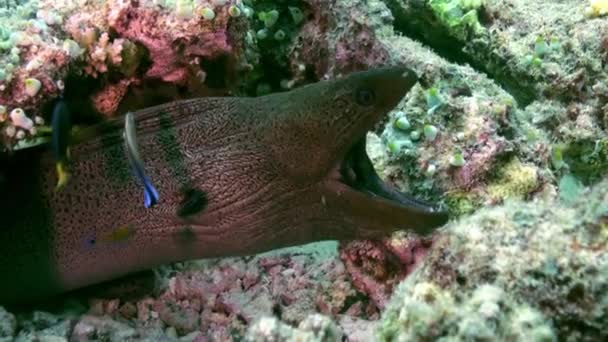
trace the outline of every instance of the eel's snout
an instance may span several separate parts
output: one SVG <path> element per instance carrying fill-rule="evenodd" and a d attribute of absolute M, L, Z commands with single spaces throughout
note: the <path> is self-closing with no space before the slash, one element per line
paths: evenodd
<path fill-rule="evenodd" d="M 418 206 L 405 205 L 404 210 L 408 212 L 409 222 L 409 229 L 419 235 L 424 236 L 429 235 L 435 231 L 438 228 L 446 224 L 449 220 L 449 215 L 447 209 L 441 205 L 436 205 L 428 204 L 430 205 L 422 209 Z"/>
<path fill-rule="evenodd" d="M 366 72 L 361 76 L 366 78 L 366 82 L 368 87 L 375 90 L 376 104 L 379 108 L 379 112 L 384 114 L 394 108 L 403 98 L 406 94 L 418 81 L 418 76 L 413 70 L 401 65 L 396 66 L 384 67 Z"/>

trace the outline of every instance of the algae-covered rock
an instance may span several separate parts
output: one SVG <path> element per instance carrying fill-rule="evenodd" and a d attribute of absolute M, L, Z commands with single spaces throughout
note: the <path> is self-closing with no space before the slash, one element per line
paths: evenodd
<path fill-rule="evenodd" d="M 400 310 L 388 310 L 379 329 L 379 337 L 383 340 L 432 340 L 448 337 L 453 340 L 461 341 L 476 340 L 504 340 L 555 341 L 555 335 L 548 320 L 539 312 L 528 305 L 519 303 L 502 289 L 493 285 L 483 284 L 468 292 L 456 293 L 441 288 L 433 283 L 421 282 L 412 286 L 402 285 L 393 299 L 392 306 L 398 306 Z"/>
<path fill-rule="evenodd" d="M 550 197 L 564 175 L 570 174 L 584 185 L 594 184 L 608 173 L 608 136 L 605 130 L 608 87 L 606 73 L 601 66 L 607 54 L 602 47 L 605 19 L 584 19 L 584 6 L 575 0 L 558 2 L 429 0 L 423 1 L 395 0 L 373 1 L 323 1 L 307 0 L 316 15 L 305 23 L 293 48 L 292 61 L 294 75 L 302 74 L 298 68 L 303 65 L 319 78 L 337 77 L 352 70 L 369 68 L 381 64 L 406 64 L 418 73 L 420 81 L 389 116 L 385 125 L 377 131 L 384 147 L 376 152 L 375 165 L 380 175 L 405 191 L 425 200 L 445 201 L 454 217 L 470 213 L 485 205 L 492 205 L 514 198 L 532 199 Z"/>
<path fill-rule="evenodd" d="M 110 341 L 123 341 L 140 337 L 135 330 L 124 323 L 119 322 L 105 316 L 100 317 L 84 315 L 76 324 L 73 329 L 71 340 L 80 341 L 87 341 L 93 339 L 100 339 Z"/>
<path fill-rule="evenodd" d="M 519 160 L 515 159 L 501 167 L 498 172 L 499 174 L 498 180 L 489 185 L 487 189 L 491 198 L 503 200 L 508 199 L 523 199 L 525 195 L 531 192 L 537 187 L 538 181 L 537 168 L 532 165 L 524 165 Z"/>
<path fill-rule="evenodd" d="M 451 59 L 466 62 L 489 74 L 515 96 L 522 105 L 544 97 L 553 97 L 561 99 L 577 99 L 584 93 L 593 93 L 590 86 L 598 82 L 605 83 L 606 77 L 601 65 L 605 27 L 608 23 L 605 19 L 585 19 L 585 1 L 570 0 L 560 1 L 495 0 L 489 1 L 436 0 L 385 0 L 397 18 L 396 27 L 411 36 L 415 36 L 431 46 L 439 53 Z"/>
<path fill-rule="evenodd" d="M 327 342 L 340 341 L 342 338 L 342 333 L 331 319 L 323 315 L 315 314 L 309 316 L 305 319 L 295 328 L 285 324 L 273 317 L 263 317 L 258 320 L 250 327 L 244 341 L 259 342 L 277 342 L 288 341 L 311 342 Z"/>
<path fill-rule="evenodd" d="M 0 339 L 8 339 L 13 338 L 16 331 L 17 325 L 17 321 L 15 317 L 12 313 L 8 312 L 2 307 L 0 305 Z"/>
<path fill-rule="evenodd" d="M 384 0 L 395 18 L 394 29 L 410 38 L 419 39 L 447 61 L 471 65 L 476 71 L 489 75 L 495 85 L 501 86 L 515 101 L 501 113 L 498 98 L 493 96 L 477 103 L 483 117 L 492 118 L 499 122 L 498 135 L 506 138 L 509 144 L 506 149 L 514 152 L 522 161 L 529 161 L 536 165 L 543 175 L 539 175 L 539 183 L 553 182 L 570 171 L 585 184 L 593 184 L 605 176 L 608 169 L 606 124 L 608 75 L 604 66 L 608 57 L 607 19 L 585 17 L 586 2 L 573 0 L 557 1 L 498 0 L 492 1 L 436 0 Z M 444 104 L 437 112 L 442 114 L 453 108 L 463 117 L 453 116 L 456 126 L 461 122 L 470 123 L 471 112 L 458 107 L 458 99 L 448 94 L 453 92 L 450 87 L 430 85 L 438 89 Z M 562 146 L 564 168 L 549 164 L 548 153 L 556 146 Z M 470 77 L 465 77 L 465 83 L 471 86 L 473 95 L 479 100 L 480 91 L 493 88 L 470 81 Z M 458 132 L 445 125 L 443 130 L 447 136 L 453 136 Z M 488 104 L 496 109 L 496 113 L 483 113 Z M 468 155 L 465 148 L 464 155 L 466 161 L 478 159 L 475 155 Z M 441 81 L 448 85 L 455 83 L 448 77 L 442 76 Z M 434 68 L 438 65 L 433 59 Z M 426 114 L 423 119 L 430 120 Z"/>
<path fill-rule="evenodd" d="M 461 339 L 476 338 L 531 340 L 553 340 L 555 336 L 565 340 L 605 340 L 608 336 L 608 263 L 608 180 L 604 180 L 592 190 L 586 190 L 573 204 L 567 205 L 549 201 L 530 203 L 510 201 L 503 206 L 484 209 L 445 228 L 420 268 L 413 272 L 398 288 L 382 318 L 382 327 L 379 331 L 381 338 L 431 338 L 448 337 Z M 479 298 L 490 296 L 487 304 L 479 303 Z"/>

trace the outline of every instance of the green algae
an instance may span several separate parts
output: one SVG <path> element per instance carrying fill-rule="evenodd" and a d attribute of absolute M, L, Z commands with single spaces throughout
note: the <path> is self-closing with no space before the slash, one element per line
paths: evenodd
<path fill-rule="evenodd" d="M 456 38 L 461 40 L 465 40 L 472 34 L 477 34 L 485 29 L 480 25 L 477 13 L 477 9 L 483 4 L 483 1 L 440 0 L 430 0 L 429 4 L 434 13 L 441 23 L 450 29 L 450 33 Z"/>
<path fill-rule="evenodd" d="M 582 140 L 571 143 L 566 146 L 563 151 L 563 160 L 568 166 L 571 172 L 585 184 L 588 185 L 598 181 L 608 173 L 608 138 L 597 140 Z"/>
<path fill-rule="evenodd" d="M 567 203 L 572 203 L 576 201 L 579 195 L 583 189 L 581 182 L 574 176 L 570 174 L 565 174 L 560 180 L 558 185 L 560 198 L 563 201 Z"/>
<path fill-rule="evenodd" d="M 481 205 L 481 198 L 476 194 L 470 192 L 460 191 L 451 191 L 443 195 L 445 196 L 444 201 L 447 206 L 451 217 L 456 218 L 474 213 Z"/>
<path fill-rule="evenodd" d="M 291 78 L 291 62 L 288 57 L 293 46 L 293 41 L 305 21 L 307 10 L 306 5 L 301 0 L 292 0 L 278 3 L 275 1 L 263 0 L 248 3 L 254 14 L 249 18 L 250 32 L 250 38 L 246 44 L 248 60 L 252 60 L 251 69 L 244 77 L 242 84 L 242 92 L 251 95 L 259 95 L 265 92 L 258 92 L 260 88 L 265 91 L 269 89 L 273 92 L 286 90 L 292 86 L 286 86 Z"/>

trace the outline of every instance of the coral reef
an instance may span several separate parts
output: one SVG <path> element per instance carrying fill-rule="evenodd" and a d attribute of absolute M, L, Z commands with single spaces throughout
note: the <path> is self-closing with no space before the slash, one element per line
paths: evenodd
<path fill-rule="evenodd" d="M 16 319 L 14 315 L 6 311 L 4 308 L 0 307 L 0 339 L 3 339 L 14 336 L 17 327 L 17 323 Z"/>
<path fill-rule="evenodd" d="M 48 1 L 24 1 L 8 14 L 0 16 L 0 66 L 0 103 L 7 112 L 20 108 L 30 120 L 48 114 L 41 111 L 44 105 L 63 93 L 64 81 L 71 73 L 82 82 L 87 78 L 94 78 L 98 83 L 89 95 L 94 109 L 104 115 L 114 115 L 132 85 L 139 85 L 143 82 L 158 80 L 179 87 L 186 87 L 191 90 L 201 88 L 232 88 L 231 75 L 243 70 L 246 60 L 244 51 L 248 20 L 233 13 L 235 6 L 228 3 L 216 6 L 206 2 L 179 1 L 175 2 L 138 1 Z M 21 129 L 10 120 L 0 120 L 1 137 L 6 147 L 12 148 L 17 141 L 37 136 L 36 132 Z M 210 6 L 214 8 L 214 18 L 206 19 L 200 12 Z M 222 75 L 221 80 L 210 79 L 208 73 Z"/>
<path fill-rule="evenodd" d="M 334 77 L 350 70 L 366 68 L 382 63 L 405 64 L 415 69 L 420 76 L 420 86 L 414 88 L 389 117 L 390 124 L 382 131 L 377 132 L 386 148 L 377 151 L 377 159 L 390 160 L 382 165 L 376 163 L 377 171 L 386 179 L 393 181 L 402 188 L 428 199 L 437 200 L 439 193 L 457 194 L 463 191 L 479 195 L 476 203 L 493 202 L 486 190 L 486 184 L 492 182 L 493 172 L 500 161 L 512 151 L 514 142 L 504 135 L 511 132 L 512 117 L 518 109 L 514 98 L 486 77 L 469 67 L 452 64 L 416 42 L 396 34 L 389 25 L 393 17 L 387 7 L 380 1 L 369 1 L 365 7 L 356 1 L 320 3 L 310 1 L 311 6 L 315 8 L 315 17 L 304 25 L 299 40 L 292 52 L 295 76 L 299 65 L 311 65 L 319 78 Z M 310 52 L 306 49 L 321 36 L 328 36 L 328 50 L 322 53 L 328 57 L 318 58 L 319 49 Z M 340 59 L 340 46 L 349 47 L 352 54 L 346 59 Z M 456 202 L 448 196 L 445 201 L 449 204 Z M 451 207 L 453 213 L 458 212 L 459 208 Z M 350 20 L 345 18 L 362 18 L 359 20 Z M 531 158 L 527 156 L 521 159 L 526 161 Z M 332 64 L 318 64 L 327 61 Z"/>
<path fill-rule="evenodd" d="M 603 67 L 606 59 L 606 21 L 598 18 L 585 19 L 584 3 L 573 1 L 542 3 L 524 1 L 424 1 L 386 0 L 396 17 L 395 28 L 425 42 L 448 60 L 465 62 L 486 73 L 513 96 L 517 106 L 508 106 L 505 118 L 508 122 L 505 133 L 516 134 L 508 139 L 519 144 L 515 150 L 527 161 L 531 161 L 542 169 L 547 167 L 547 152 L 557 146 L 568 156 L 565 169 L 553 168 L 549 179 L 572 172 L 587 185 L 597 182 L 606 171 L 603 146 L 606 139 L 604 116 L 606 99 L 605 94 L 607 75 Z M 606 4 L 602 1 L 590 1 L 591 7 L 598 11 Z M 501 110 L 499 106 L 495 106 L 496 112 Z"/>
<path fill-rule="evenodd" d="M 573 177 L 587 185 L 599 181 L 607 168 L 603 107 L 606 101 L 603 94 L 605 73 L 600 66 L 604 57 L 601 29 L 591 29 L 593 25 L 604 25 L 606 21 L 582 20 L 581 6 L 568 3 L 535 4 L 521 1 L 384 1 L 368 1 L 366 7 L 357 1 L 319 2 L 311 0 L 309 4 L 316 14 L 304 26 L 291 53 L 292 71 L 297 79 L 302 65 L 308 65 L 318 78 L 336 77 L 345 72 L 385 63 L 404 63 L 415 69 L 420 77 L 420 83 L 389 116 L 390 123 L 377 132 L 386 148 L 377 151 L 376 168 L 383 177 L 419 196 L 434 200 L 441 199 L 440 193 L 454 216 L 469 213 L 484 205 L 494 205 L 510 197 L 531 199 L 550 195 L 562 177 Z M 528 55 L 542 62 L 540 68 L 522 64 Z M 432 47 L 433 51 L 403 36 L 399 32 L 424 41 Z M 454 64 L 449 61 L 467 61 L 472 67 Z M 528 18 L 527 13 L 546 13 L 550 14 Z M 339 58 L 346 51 L 352 51 L 347 59 Z M 473 68 L 493 76 L 491 80 Z M 572 13 L 564 24 L 564 13 Z M 510 166 L 507 171 L 499 171 L 506 166 Z M 523 168 L 515 167 L 519 161 Z"/>
<path fill-rule="evenodd" d="M 397 288 L 396 293 L 383 316 L 381 336 L 389 339 L 393 336 L 414 336 L 430 338 L 450 336 L 454 330 L 462 338 L 482 338 L 488 333 L 495 338 L 508 339 L 515 333 L 528 335 L 526 339 L 553 340 L 555 335 L 564 340 L 605 340 L 608 336 L 605 327 L 608 322 L 608 263 L 606 218 L 608 214 L 608 181 L 602 181 L 592 190 L 587 189 L 575 203 L 564 204 L 548 201 L 529 203 L 511 201 L 503 206 L 482 210 L 447 227 L 429 252 L 422 266 L 416 270 Z M 502 297 L 508 292 L 510 298 L 500 299 L 501 317 L 485 313 L 484 304 L 478 303 L 472 314 L 465 313 L 483 288 L 486 293 L 489 286 Z M 450 328 L 461 318 L 468 320 L 480 315 L 476 326 L 464 324 L 455 329 Z M 525 325 L 515 324 L 514 320 L 525 320 L 527 315 L 534 323 Z M 429 314 L 416 316 L 419 311 Z"/>
<path fill-rule="evenodd" d="M 52 32 L 60 22 L 55 17 L 37 18 L 35 14 L 37 10 L 36 2 L 30 1 L 8 2 L 0 14 L 0 101 L 1 111 L 7 113 L 18 111 L 24 115 L 19 115 L 22 119 L 15 120 L 13 114 L 9 117 L 0 114 L 0 145 L 12 146 L 19 140 L 36 135 L 37 130 L 18 124 L 25 118 L 39 126 L 44 123 L 40 117 L 40 103 L 58 95 L 70 61 L 70 56 L 66 54 L 62 46 Z"/>
<path fill-rule="evenodd" d="M 454 65 L 406 38 L 393 34 L 385 24 L 389 19 L 381 3 L 372 1 L 366 7 L 351 1 L 325 5 L 311 2 L 318 10 L 313 22 L 305 25 L 302 37 L 310 39 L 295 47 L 293 56 L 298 63 L 314 65 L 319 78 L 332 77 L 352 68 L 363 68 L 380 63 L 406 63 L 417 70 L 421 78 L 420 88 L 413 90 L 390 116 L 380 136 L 368 138 L 373 150 L 370 154 L 379 174 L 403 189 L 436 200 L 442 191 L 453 215 L 471 214 L 481 207 L 518 199 L 549 202 L 567 191 L 580 195 L 580 184 L 595 184 L 605 171 L 605 132 L 602 128 L 602 107 L 606 100 L 601 94 L 605 75 L 597 63 L 602 60 L 601 31 L 590 29 L 591 23 L 575 21 L 581 15 L 580 8 L 567 3 L 545 5 L 542 11 L 527 6 L 541 6 L 527 2 L 439 1 L 386 1 L 396 18 L 395 28 L 417 38 L 427 36 L 424 40 L 449 61 L 461 58 L 490 75 L 509 93 L 470 67 Z M 370 243 L 356 243 L 363 248 L 358 251 L 342 250 L 354 260 L 365 258 L 351 273 L 366 281 L 359 287 L 374 298 L 380 297 L 365 284 L 380 270 L 386 270 L 387 251 Z M 568 19 L 575 25 L 572 32 L 544 40 L 534 39 L 532 44 L 521 38 L 539 34 L 528 27 L 565 29 L 563 12 L 580 11 Z M 324 54 L 329 54 L 329 64 L 304 47 L 320 36 L 327 36 L 330 41 Z M 498 62 L 484 59 L 483 54 L 497 58 L 491 47 L 479 45 L 481 38 L 487 38 L 501 54 L 511 48 L 513 57 Z M 336 49 L 345 38 L 354 51 L 347 63 L 341 60 Z M 532 65 L 542 60 L 542 71 L 517 64 L 517 57 L 527 60 L 526 51 L 532 51 Z M 450 56 L 442 47 L 448 40 L 466 45 L 451 49 L 464 52 L 461 56 Z M 513 19 L 513 14 L 542 13 L 551 12 L 549 16 Z M 364 37 L 373 37 L 373 49 L 367 50 L 359 45 L 367 42 Z M 513 36 L 492 39 L 487 36 L 501 31 Z M 371 18 L 370 20 L 350 21 L 338 19 L 341 15 L 352 18 Z M 444 25 L 449 39 L 442 40 L 443 31 L 434 25 Z M 389 287 L 395 280 L 389 276 L 381 284 Z M 500 236 L 491 236 L 488 240 L 512 241 Z M 387 274 L 394 276 L 404 269 L 397 267 Z M 496 69 L 482 68 L 475 58 Z M 537 285 L 541 289 L 553 283 L 548 280 Z M 441 247 L 433 246 L 430 250 L 442 254 Z M 589 295 L 601 302 L 600 293 Z M 558 336 L 569 335 L 558 327 Z M 554 23 L 541 26 L 542 19 Z M 526 30 L 525 34 L 512 32 L 516 29 Z M 585 260 L 593 264 L 597 255 Z M 497 69 L 499 65 L 508 66 L 509 70 Z M 516 81 L 517 91 L 508 86 Z M 555 236 L 562 236 L 562 232 L 554 231 Z M 536 251 L 525 251 L 532 257 Z M 497 16 L 488 18 L 488 12 Z"/>
<path fill-rule="evenodd" d="M 585 7 L 585 14 L 590 17 L 603 16 L 607 14 L 608 14 L 608 2 L 604 0 L 590 0 L 589 3 L 590 1 L 589 7 Z"/>
<path fill-rule="evenodd" d="M 381 340 L 433 340 L 448 336 L 458 341 L 475 340 L 503 340 L 556 341 L 551 325 L 543 315 L 528 305 L 521 304 L 507 295 L 503 289 L 492 285 L 484 284 L 464 293 L 447 291 L 433 283 L 419 282 L 410 287 L 400 286 L 392 301 L 392 305 L 385 314 L 379 334 Z M 393 307 L 400 307 L 396 311 Z"/>
<path fill-rule="evenodd" d="M 17 315 L 0 309 L 0 338 L 75 340 L 205 340 L 330 341 L 343 337 L 352 341 L 408 339 L 495 340 L 605 340 L 608 323 L 607 189 L 608 151 L 608 80 L 605 65 L 608 60 L 606 1 L 442 0 L 402 0 L 170 1 L 40 1 L 8 1 L 0 10 L 0 139 L 7 147 L 39 134 L 47 119 L 42 106 L 64 92 L 64 82 L 69 75 L 97 82 L 87 96 L 97 111 L 109 117 L 129 106 L 130 95 L 144 93 L 157 82 L 172 88 L 160 90 L 165 98 L 178 99 L 186 88 L 190 96 L 223 93 L 262 95 L 384 64 L 406 64 L 417 72 L 421 81 L 368 137 L 367 151 L 382 179 L 420 198 L 445 202 L 455 220 L 430 240 L 406 234 L 397 234 L 383 241 L 352 241 L 328 246 L 322 244 L 252 257 L 190 262 L 159 268 L 160 289 L 142 299 L 92 299 L 84 306 L 79 298 L 57 313 L 35 311 Z"/>

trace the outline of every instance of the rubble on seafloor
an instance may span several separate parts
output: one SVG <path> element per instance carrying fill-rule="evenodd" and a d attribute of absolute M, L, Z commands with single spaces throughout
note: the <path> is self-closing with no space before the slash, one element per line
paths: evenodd
<path fill-rule="evenodd" d="M 148 104 L 150 87 L 163 99 L 215 94 L 262 95 L 384 64 L 405 64 L 417 72 L 421 80 L 368 138 L 367 151 L 382 178 L 415 196 L 446 203 L 455 220 L 427 241 L 403 233 L 382 241 L 354 241 L 331 245 L 315 244 L 306 251 L 242 258 L 182 263 L 160 268 L 161 289 L 139 300 L 91 299 L 88 304 L 66 300 L 64 308 L 52 313 L 42 310 L 19 312 L 0 311 L 0 339 L 13 340 L 171 340 L 334 341 L 343 338 L 351 341 L 436 339 L 579 340 L 606 340 L 608 309 L 606 202 L 608 159 L 608 79 L 605 66 L 608 56 L 606 1 L 443 0 L 163 1 L 39 1 L 8 1 L 0 9 L 0 137 L 7 147 L 37 135 L 49 117 L 42 108 L 62 93 L 72 74 L 78 81 L 95 80 L 87 95 L 95 111 L 107 116 Z"/>
<path fill-rule="evenodd" d="M 56 314 L 37 310 L 15 315 L 4 312 L 7 324 L 1 331 L 3 336 L 16 336 L 16 340 L 32 340 L 53 337 L 78 340 L 101 339 L 105 338 L 117 341 L 125 338 L 154 341 L 159 339 L 168 340 L 191 341 L 203 338 L 220 341 L 239 339 L 244 337 L 249 326 L 262 317 L 275 317 L 281 324 L 306 325 L 306 320 L 314 326 L 318 320 L 331 322 L 330 318 L 341 319 L 351 328 L 345 329 L 334 328 L 336 336 L 346 333 L 361 334 L 353 322 L 371 323 L 380 316 L 377 307 L 353 287 L 345 268 L 336 256 L 336 243 L 329 242 L 266 253 L 252 258 L 230 258 L 218 260 L 192 261 L 159 268 L 158 273 L 158 293 L 150 293 L 139 299 L 90 299 L 86 306 L 81 297 L 71 297 L 72 302 L 66 301 L 72 309 L 65 309 Z"/>

